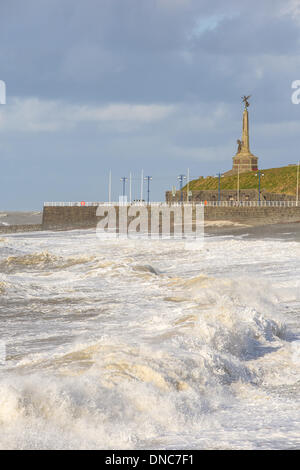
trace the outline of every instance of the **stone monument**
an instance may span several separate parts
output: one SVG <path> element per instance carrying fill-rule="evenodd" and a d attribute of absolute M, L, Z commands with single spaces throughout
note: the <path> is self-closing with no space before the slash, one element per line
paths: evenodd
<path fill-rule="evenodd" d="M 258 158 L 251 153 L 249 143 L 249 120 L 248 109 L 247 109 L 250 105 L 248 101 L 251 95 L 247 96 L 243 96 L 242 101 L 244 102 L 245 106 L 243 113 L 243 121 L 242 136 L 242 140 L 237 139 L 238 148 L 236 153 L 233 159 L 233 163 L 232 170 L 226 173 L 227 174 L 239 173 L 253 171 L 257 170 L 258 166 Z"/>

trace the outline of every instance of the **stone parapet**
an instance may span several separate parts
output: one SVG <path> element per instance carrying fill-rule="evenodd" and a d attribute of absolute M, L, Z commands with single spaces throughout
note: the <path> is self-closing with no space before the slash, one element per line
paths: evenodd
<path fill-rule="evenodd" d="M 192 196 L 188 197 L 190 202 L 218 201 L 219 195 L 218 190 L 191 190 Z M 261 193 L 261 201 L 295 201 L 295 196 L 284 194 L 270 193 L 263 190 Z M 240 189 L 239 194 L 239 201 L 258 201 L 258 189 Z M 220 190 L 220 201 L 237 201 L 237 190 Z M 174 197 L 172 191 L 166 191 L 166 202 L 170 203 L 173 202 L 177 202 L 181 201 L 181 191 L 176 191 L 175 196 Z M 187 195 L 186 191 L 182 191 L 182 199 L 185 203 L 187 200 Z"/>

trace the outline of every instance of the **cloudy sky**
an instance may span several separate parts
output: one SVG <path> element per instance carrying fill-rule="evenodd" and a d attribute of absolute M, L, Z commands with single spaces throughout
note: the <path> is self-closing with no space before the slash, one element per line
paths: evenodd
<path fill-rule="evenodd" d="M 133 197 L 139 197 L 141 170 L 153 177 L 151 184 L 151 200 L 164 199 L 164 191 L 177 183 L 177 176 L 190 170 L 191 176 L 210 175 L 230 169 L 241 132 L 242 95 L 250 93 L 250 145 L 262 169 L 297 162 L 300 158 L 300 106 L 292 103 L 292 82 L 300 78 L 300 0 L 81 0 L 0 0 L 0 79 L 6 83 L 6 105 L 0 105 L 0 178 L 1 210 L 41 209 L 44 201 L 89 201 L 108 200 L 108 175 L 111 168 L 113 196 L 117 200 L 122 190 L 120 177 L 133 175 Z"/>

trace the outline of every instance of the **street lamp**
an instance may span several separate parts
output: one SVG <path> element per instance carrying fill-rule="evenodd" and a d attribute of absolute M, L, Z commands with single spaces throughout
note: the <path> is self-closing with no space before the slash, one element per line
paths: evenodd
<path fill-rule="evenodd" d="M 181 174 L 176 178 L 179 180 L 180 186 L 180 194 L 181 192 L 180 200 L 182 203 L 183 198 L 182 189 L 183 184 L 183 180 L 186 179 L 186 176 L 182 174 Z"/>
<path fill-rule="evenodd" d="M 258 201 L 259 199 L 259 204 L 260 206 L 260 201 L 261 199 L 260 194 L 261 178 L 262 177 L 264 176 L 264 173 L 261 173 L 261 170 L 258 170 L 258 173 L 254 175 L 257 176 L 258 176 L 259 180 L 259 186 L 258 191 L 259 195 L 258 193 L 259 198 Z"/>
<path fill-rule="evenodd" d="M 150 182 L 152 179 L 152 177 L 150 176 L 145 176 L 144 179 L 145 180 L 147 181 L 147 203 L 149 206 L 150 196 Z"/>
<path fill-rule="evenodd" d="M 123 199 L 125 196 L 125 186 L 127 179 L 127 177 L 123 177 L 121 178 L 120 179 L 120 180 L 123 184 Z"/>
<path fill-rule="evenodd" d="M 220 198 L 221 192 L 220 188 L 221 184 L 220 185 L 221 178 L 222 178 L 225 176 L 220 173 L 219 173 L 215 176 L 218 177 L 218 206 L 220 203 Z"/>

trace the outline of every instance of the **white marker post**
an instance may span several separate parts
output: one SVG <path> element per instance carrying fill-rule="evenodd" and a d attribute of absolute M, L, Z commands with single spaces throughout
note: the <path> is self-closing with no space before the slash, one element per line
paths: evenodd
<path fill-rule="evenodd" d="M 109 172 L 109 177 L 108 192 L 108 202 L 111 203 L 111 169 Z"/>
<path fill-rule="evenodd" d="M 297 169 L 297 179 L 296 194 L 296 206 L 298 206 L 299 194 L 299 168 L 300 162 L 298 162 Z"/>
<path fill-rule="evenodd" d="M 129 180 L 129 202 L 131 205 L 132 199 L 132 175 L 130 171 Z"/>
<path fill-rule="evenodd" d="M 186 191 L 187 197 L 187 202 L 189 202 L 189 188 L 190 174 L 190 170 L 188 167 L 187 172 L 187 193 Z"/>
<path fill-rule="evenodd" d="M 144 176 L 144 172 L 142 168 L 141 179 L 141 191 L 140 202 L 144 201 L 143 200 L 143 192 Z"/>
<path fill-rule="evenodd" d="M 239 178 L 240 166 L 238 163 L 238 168 L 237 183 L 237 202 L 239 203 L 240 196 L 239 183 Z"/>

